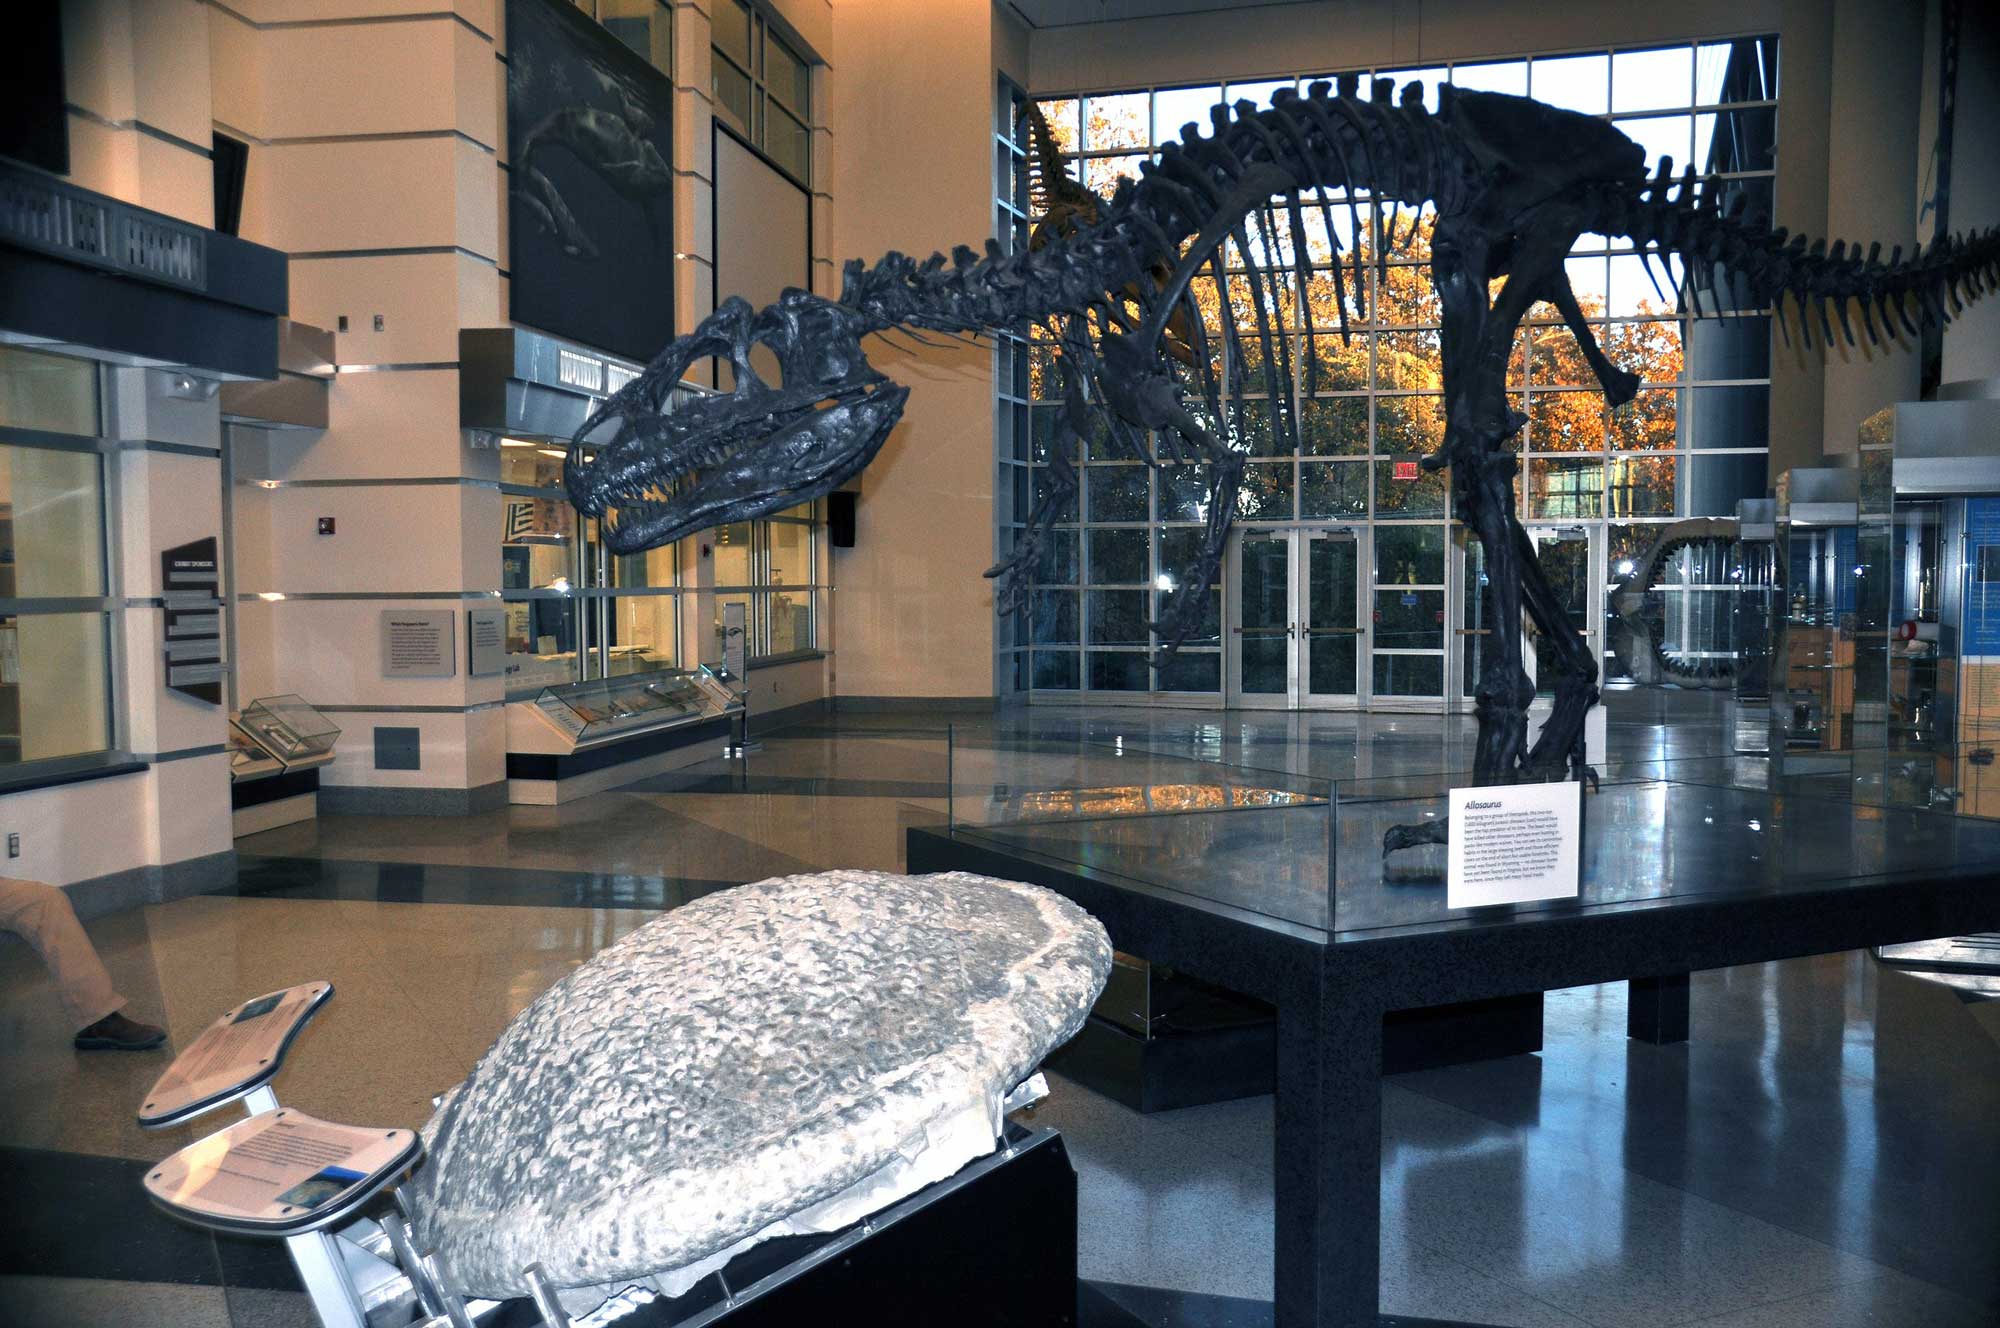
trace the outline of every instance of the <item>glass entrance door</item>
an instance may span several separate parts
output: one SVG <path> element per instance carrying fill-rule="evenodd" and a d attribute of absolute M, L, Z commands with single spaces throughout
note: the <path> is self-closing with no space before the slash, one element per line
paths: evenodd
<path fill-rule="evenodd" d="M 1282 530 L 1244 531 L 1235 537 L 1235 574 L 1227 579 L 1234 592 L 1230 640 L 1232 705 L 1290 708 L 1296 689 L 1296 623 L 1291 532 Z"/>
<path fill-rule="evenodd" d="M 1602 679 L 1602 627 L 1605 612 L 1606 584 L 1602 566 L 1601 526 L 1537 527 L 1527 530 L 1542 568 L 1570 625 L 1598 661 Z M 1462 530 L 1458 536 L 1458 608 L 1453 636 L 1457 656 L 1455 698 L 1458 708 L 1469 708 L 1475 696 L 1482 661 L 1491 645 L 1493 624 L 1484 592 L 1489 573 L 1482 541 Z M 1523 631 L 1530 650 L 1524 651 L 1524 664 L 1536 678 L 1538 695 L 1551 692 L 1554 665 L 1552 645 L 1524 615 Z"/>
<path fill-rule="evenodd" d="M 1570 626 L 1599 663 L 1602 678 L 1601 631 L 1604 620 L 1605 577 L 1599 564 L 1601 527 L 1575 526 L 1560 527 L 1544 526 L 1528 528 L 1543 571 Z M 1555 670 L 1553 648 L 1548 638 L 1529 623 L 1538 695 L 1551 694 Z"/>
<path fill-rule="evenodd" d="M 1373 545 L 1369 703 L 1373 709 L 1440 710 L 1445 704 L 1448 653 L 1446 616 L 1447 528 L 1442 524 L 1397 524 L 1378 524 L 1372 529 Z"/>
<path fill-rule="evenodd" d="M 1360 544 L 1351 531 L 1300 530 L 1293 533 L 1302 550 L 1305 610 L 1301 619 L 1304 689 L 1300 705 L 1336 707 L 1358 705 L 1361 690 L 1359 672 L 1364 632 L 1360 617 Z"/>
<path fill-rule="evenodd" d="M 1460 605 L 1452 636 L 1457 662 L 1452 675 L 1458 680 L 1453 709 L 1470 710 L 1475 700 L 1480 671 L 1492 636 L 1489 605 L 1485 594 L 1488 578 L 1483 542 L 1462 526 L 1455 531 L 1456 552 L 1459 569 L 1457 598 Z"/>
<path fill-rule="evenodd" d="M 1229 702 L 1236 706 L 1278 708 L 1339 708 L 1359 704 L 1366 633 L 1360 612 L 1361 548 L 1351 531 L 1295 528 L 1246 530 L 1234 536 L 1227 582 L 1230 588 Z"/>

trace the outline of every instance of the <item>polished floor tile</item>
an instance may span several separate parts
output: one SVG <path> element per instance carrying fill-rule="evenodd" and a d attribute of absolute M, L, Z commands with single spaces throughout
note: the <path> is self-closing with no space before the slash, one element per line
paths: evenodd
<path fill-rule="evenodd" d="M 67 1328 L 71 1325 L 143 1324 L 150 1328 L 250 1328 L 247 1322 L 232 1321 L 228 1298 L 222 1288 L 86 1278 L 31 1276 L 0 1276 L 0 1321 L 19 1328 Z"/>
<path fill-rule="evenodd" d="M 1621 1172 L 1651 1179 L 1975 1297 L 2000 1289 L 2000 1215 L 1991 1190 L 2000 1169 L 2000 1050 L 1974 1009 L 1943 989 L 1851 954 L 1698 974 L 1692 991 L 1693 1039 L 1683 1046 L 1655 1047 L 1623 1040 L 1624 1002 L 1617 986 L 1550 993 L 1545 1006 L 1546 1045 L 1542 1055 L 1403 1076 L 1397 1082 L 1464 1111 L 1511 1127 L 1546 1151 L 1612 1159 Z"/>
<path fill-rule="evenodd" d="M 1920 1325 L 1924 1328 L 1992 1328 L 1997 1316 L 1990 1304 L 1984 1307 L 1918 1280 L 1892 1273 L 1864 1281 L 1717 1316 L 1703 1321 L 1700 1328 L 1888 1328 L 1895 1325 Z"/>
<path fill-rule="evenodd" d="M 1661 1048 L 1626 1041 L 1622 985 L 1550 994 L 1543 1053 L 1397 1077 L 1384 1086 L 1384 1309 L 1400 1315 L 1518 1326 L 1967 1325 L 2000 1321 L 2000 1007 L 1855 954 L 1697 975 L 1692 1042 Z M 1286 789 L 1446 769 L 1470 757 L 1468 717 L 1220 712 L 1081 706 L 984 715 L 833 716 L 770 735 L 748 766 L 717 760 L 555 808 L 515 807 L 470 818 L 331 817 L 245 839 L 236 891 L 149 907 L 88 925 L 136 1016 L 165 1022 L 177 1047 L 244 995 L 320 977 L 338 989 L 276 1083 L 281 1099 L 333 1119 L 417 1125 L 523 1006 L 605 945 L 682 902 L 747 879 L 844 865 L 898 869 L 908 826 L 1009 813 L 1023 792 L 1208 780 Z M 74 1053 L 34 956 L 0 943 L 0 1174 L 11 1195 L 61 1188 L 70 1205 L 18 1204 L 0 1256 L 0 1323 L 98 1321 L 284 1328 L 308 1321 L 285 1267 L 244 1248 L 179 1244 L 137 1195 L 136 1172 L 191 1136 L 138 1132 L 131 1112 L 168 1057 Z M 1274 1145 L 1269 1097 L 1142 1116 L 1057 1077 L 1033 1119 L 1063 1130 L 1079 1172 L 1083 1273 L 1130 1296 L 1146 1322 L 1231 1325 L 1268 1322 Z M 1716 698 L 1617 693 L 1610 709 L 1614 760 L 1721 757 Z M 99 1229 L 93 1262 L 34 1261 Z M 71 1228 L 35 1214 L 70 1211 Z"/>

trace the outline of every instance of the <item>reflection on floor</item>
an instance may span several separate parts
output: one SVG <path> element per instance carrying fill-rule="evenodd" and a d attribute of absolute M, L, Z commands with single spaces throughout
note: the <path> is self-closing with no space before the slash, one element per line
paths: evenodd
<path fill-rule="evenodd" d="M 1968 1003 L 1947 987 L 1843 955 L 1698 975 L 1692 1043 L 1662 1049 L 1625 1040 L 1622 986 L 1552 993 L 1543 1054 L 1399 1077 L 1385 1088 L 1383 1297 L 1391 1313 L 1509 1325 L 1977 1325 L 2000 1318 L 2000 1002 Z M 903 829 L 939 821 L 974 790 L 1033 788 L 1053 771 L 1114 784 L 1190 780 L 1190 756 L 1238 763 L 1291 782 L 1438 770 L 1467 748 L 1469 723 L 1441 718 L 1079 709 L 949 720 L 972 743 L 947 770 L 943 715 L 837 717 L 772 735 L 746 772 L 719 762 L 554 808 L 518 808 L 473 818 L 336 817 L 243 840 L 239 889 L 97 920 L 89 929 L 138 1015 L 165 1020 L 178 1046 L 241 996 L 308 978 L 331 978 L 339 994 L 300 1044 L 277 1088 L 285 1101 L 333 1119 L 415 1125 L 517 1011 L 574 965 L 666 907 L 743 880 L 829 866 L 900 867 Z M 167 1222 L 142 1201 L 137 1174 L 189 1136 L 139 1134 L 131 1111 L 166 1056 L 74 1054 L 34 957 L 10 941 L 0 949 L 0 1324 L 293 1325 L 313 1322 L 280 1253 L 267 1246 L 211 1239 Z M 1269 1098 L 1142 1117 L 1059 1079 L 1034 1118 L 1064 1130 L 1080 1168 L 1082 1268 L 1105 1296 L 1160 1322 L 1255 1321 L 1270 1290 L 1272 1124 Z M 1715 755 L 1721 726 L 1673 723 L 1635 702 L 1612 710 L 1614 758 Z"/>

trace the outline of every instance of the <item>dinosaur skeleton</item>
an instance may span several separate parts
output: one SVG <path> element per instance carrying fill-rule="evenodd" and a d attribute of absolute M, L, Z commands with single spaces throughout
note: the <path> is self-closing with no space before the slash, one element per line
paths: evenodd
<path fill-rule="evenodd" d="M 1345 212 L 1358 243 L 1332 267 L 1342 339 L 1365 313 L 1363 235 L 1378 269 L 1416 230 L 1394 234 L 1401 209 L 1435 209 L 1429 266 L 1442 309 L 1443 442 L 1423 465 L 1449 471 L 1455 514 L 1484 544 L 1494 648 L 1483 653 L 1476 691 L 1476 782 L 1585 778 L 1584 717 L 1598 697 L 1598 664 L 1570 626 L 1516 514 L 1514 437 L 1526 419 L 1509 405 L 1505 373 L 1519 323 L 1538 301 L 1550 302 L 1569 327 L 1613 408 L 1633 399 L 1638 378 L 1612 364 L 1591 333 L 1563 265 L 1582 233 L 1628 238 L 1648 263 L 1659 261 L 1692 313 L 1777 305 L 1782 329 L 1789 295 L 1801 337 L 1855 340 L 1852 308 L 1872 344 L 1945 320 L 2000 277 L 2000 230 L 1939 240 L 1911 256 L 1791 236 L 1690 170 L 1676 179 L 1669 159 L 1648 179 L 1642 149 L 1605 121 L 1518 97 L 1444 87 L 1437 115 L 1423 105 L 1421 84 L 1376 80 L 1366 101 L 1351 76 L 1277 94 L 1265 109 L 1246 101 L 1213 109 L 1210 133 L 1190 124 L 1101 209 L 1046 244 L 1010 253 L 993 243 L 920 262 L 893 251 L 872 267 L 850 261 L 838 301 L 794 289 L 760 312 L 732 297 L 599 408 L 580 430 L 565 486 L 581 513 L 604 518 L 604 542 L 616 553 L 640 552 L 723 522 L 746 521 L 827 493 L 863 470 L 898 420 L 908 391 L 868 366 L 861 340 L 893 330 L 961 335 L 1042 327 L 1051 341 L 1061 404 L 1043 491 L 1013 552 L 994 568 L 1003 612 L 1023 606 L 1042 540 L 1074 488 L 1080 439 L 1155 465 L 1206 461 L 1209 478 L 1204 537 L 1154 627 L 1164 659 L 1201 624 L 1236 507 L 1253 404 L 1283 442 L 1298 438 L 1290 343 L 1304 340 L 1307 393 L 1315 391 L 1311 325 L 1292 327 L 1284 290 L 1313 276 L 1304 236 L 1312 212 L 1337 250 L 1336 214 Z M 1525 715 L 1535 690 L 1521 665 L 1524 612 L 1554 647 L 1554 708 L 1531 749 Z M 731 391 L 669 408 L 682 374 L 709 355 L 729 361 Z M 1205 275 L 1221 293 L 1218 330 L 1206 330 L 1189 288 Z M 1167 349 L 1169 326 L 1186 329 L 1195 363 L 1176 364 Z M 767 384 L 750 366 L 757 345 L 776 355 L 782 379 Z M 1384 848 L 1438 840 L 1441 830 L 1397 827 Z M 1228 376 L 1216 370 L 1217 352 L 1252 367 Z"/>

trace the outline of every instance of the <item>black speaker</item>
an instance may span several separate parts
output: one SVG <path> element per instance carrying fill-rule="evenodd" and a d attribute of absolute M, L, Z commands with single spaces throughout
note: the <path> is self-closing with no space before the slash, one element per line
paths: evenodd
<path fill-rule="evenodd" d="M 212 157 L 214 192 L 214 229 L 234 236 L 239 233 L 247 170 L 248 144 L 218 131 L 212 135 Z"/>
<path fill-rule="evenodd" d="M 835 548 L 854 548 L 856 541 L 856 501 L 859 494 L 850 490 L 839 490 L 828 495 L 827 522 L 830 545 Z"/>

